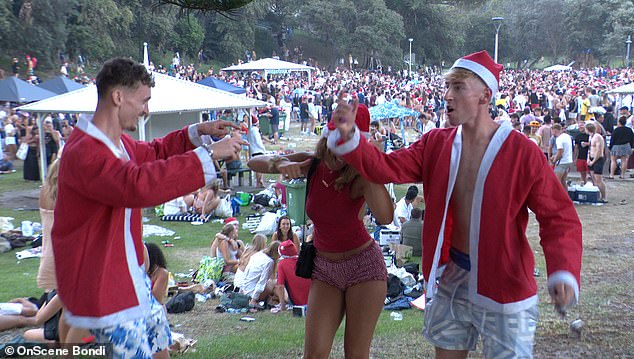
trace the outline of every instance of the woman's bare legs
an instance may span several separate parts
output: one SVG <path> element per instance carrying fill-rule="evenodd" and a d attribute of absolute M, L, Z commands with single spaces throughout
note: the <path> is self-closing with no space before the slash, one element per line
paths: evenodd
<path fill-rule="evenodd" d="M 345 358 L 369 358 L 369 351 L 375 328 L 380 314 L 384 306 L 384 300 L 386 295 L 387 285 L 385 281 L 368 281 L 353 286 L 347 289 L 345 293 L 346 311 L 346 320 L 344 342 Z"/>
<path fill-rule="evenodd" d="M 344 293 L 338 289 L 321 281 L 313 279 L 309 294 L 307 314 L 305 330 L 305 337 L 304 358 L 308 359 L 317 358 L 321 358 L 328 359 L 335 334 L 342 320 L 344 313 Z"/>

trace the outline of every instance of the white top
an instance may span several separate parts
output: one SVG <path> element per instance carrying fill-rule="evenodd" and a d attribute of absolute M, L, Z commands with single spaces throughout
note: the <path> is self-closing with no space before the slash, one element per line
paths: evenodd
<path fill-rule="evenodd" d="M 247 134 L 247 142 L 249 142 L 249 152 L 251 155 L 255 153 L 264 154 L 266 151 L 260 132 L 259 128 L 256 126 L 252 126 L 249 130 Z"/>
<path fill-rule="evenodd" d="M 262 292 L 264 291 L 267 281 L 270 277 L 274 262 L 273 259 L 262 251 L 260 251 L 252 255 L 244 272 L 244 276 L 241 281 L 240 291 L 253 299 L 257 300 Z"/>
<path fill-rule="evenodd" d="M 573 163 L 572 140 L 570 136 L 565 133 L 561 133 L 556 139 L 556 144 L 557 150 L 563 149 L 563 154 L 559 162 L 560 165 L 569 164 Z"/>
<path fill-rule="evenodd" d="M 413 209 L 413 205 L 411 203 L 409 204 L 406 203 L 405 197 L 404 197 L 399 201 L 397 202 L 395 210 L 395 217 L 402 217 L 406 219 L 406 221 L 411 219 L 411 210 Z"/>

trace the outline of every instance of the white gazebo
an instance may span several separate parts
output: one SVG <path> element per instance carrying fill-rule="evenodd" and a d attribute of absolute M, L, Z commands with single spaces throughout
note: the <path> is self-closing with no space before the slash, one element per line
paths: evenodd
<path fill-rule="evenodd" d="M 249 109 L 267 106 L 265 102 L 260 101 L 195 83 L 175 78 L 167 75 L 154 72 L 155 87 L 152 88 L 151 97 L 149 104 L 150 116 L 139 121 L 138 130 L 131 135 L 143 141 L 161 137 L 175 130 L 190 124 L 202 122 L 202 112 L 229 109 Z M 52 97 L 17 108 L 25 112 L 42 114 L 55 113 L 74 113 L 91 114 L 95 111 L 98 99 L 96 86 L 91 86 Z M 42 180 L 44 180 L 46 171 L 44 137 L 40 136 L 40 161 Z M 38 127 L 41 128 L 43 120 L 42 116 L 38 116 Z"/>
<path fill-rule="evenodd" d="M 292 72 L 306 72 L 310 82 L 312 81 L 311 76 L 311 72 L 316 69 L 313 67 L 294 63 L 270 58 L 267 58 L 223 68 L 222 71 L 253 71 L 262 72 L 265 79 L 268 74 L 284 74 Z"/>

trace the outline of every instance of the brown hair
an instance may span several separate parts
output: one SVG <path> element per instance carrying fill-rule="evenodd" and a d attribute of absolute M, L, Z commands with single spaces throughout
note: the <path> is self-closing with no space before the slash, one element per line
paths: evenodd
<path fill-rule="evenodd" d="M 233 224 L 225 224 L 222 229 L 220 233 L 226 236 L 229 237 L 232 232 L 237 230 Z"/>
<path fill-rule="evenodd" d="M 352 167 L 346 164 L 340 171 L 340 176 L 335 180 L 334 185 L 335 190 L 341 191 L 345 185 L 354 181 L 360 174 Z M 323 161 L 327 164 L 334 164 L 336 156 L 327 148 L 327 138 L 322 137 L 317 144 L 315 153 L 315 157 Z"/>
<path fill-rule="evenodd" d="M 59 159 L 56 159 L 49 167 L 46 177 L 45 184 L 42 189 L 47 197 L 51 198 L 53 203 L 57 202 L 56 201 L 58 190 L 58 185 L 59 163 Z"/>
<path fill-rule="evenodd" d="M 586 130 L 592 133 L 595 133 L 596 131 L 596 127 L 593 123 L 589 123 L 585 125 Z"/>

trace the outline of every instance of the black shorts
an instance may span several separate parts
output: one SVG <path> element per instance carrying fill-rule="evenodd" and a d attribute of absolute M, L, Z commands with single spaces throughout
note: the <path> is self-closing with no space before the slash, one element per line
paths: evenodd
<path fill-rule="evenodd" d="M 603 157 L 602 157 L 598 159 L 591 165 L 593 166 L 589 166 L 589 170 L 594 173 L 602 175 L 605 162 L 605 158 Z"/>

